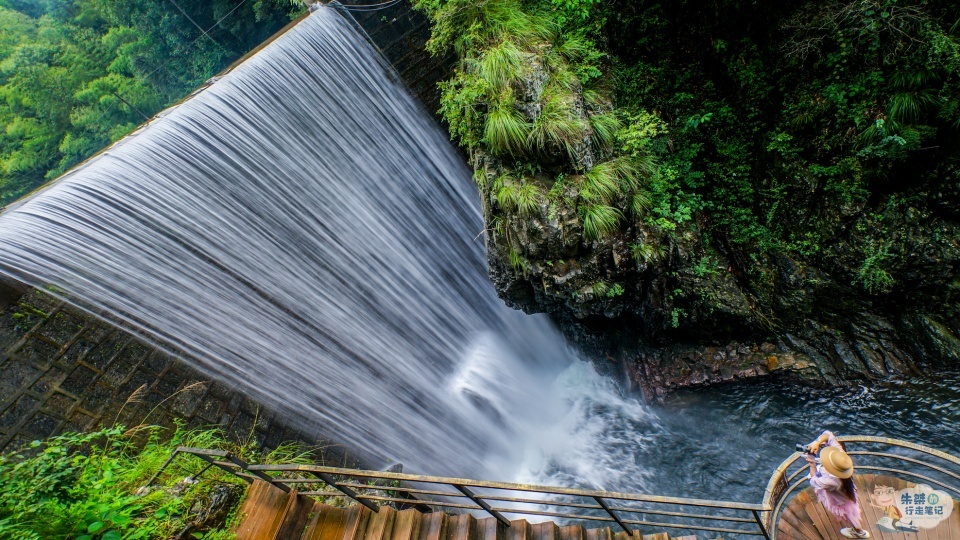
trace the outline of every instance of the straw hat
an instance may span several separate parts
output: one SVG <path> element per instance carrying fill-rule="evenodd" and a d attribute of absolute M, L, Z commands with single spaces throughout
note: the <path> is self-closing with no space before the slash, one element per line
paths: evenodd
<path fill-rule="evenodd" d="M 854 473 L 853 461 L 849 455 L 839 448 L 835 446 L 827 446 L 820 451 L 820 458 L 821 464 L 827 472 L 841 479 L 851 478 Z"/>

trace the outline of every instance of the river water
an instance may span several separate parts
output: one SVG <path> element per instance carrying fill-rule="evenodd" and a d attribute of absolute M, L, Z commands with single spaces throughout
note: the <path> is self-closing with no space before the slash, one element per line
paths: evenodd
<path fill-rule="evenodd" d="M 322 8 L 213 85 L 33 197 L 0 213 L 0 272 L 32 285 L 54 284 L 70 301 L 136 328 L 158 346 L 184 352 L 213 377 L 225 379 L 284 412 L 286 421 L 310 428 L 320 425 L 333 437 L 378 459 L 403 462 L 407 471 L 640 492 L 757 501 L 770 472 L 794 447 L 827 428 L 842 432 L 902 437 L 960 453 L 957 376 L 821 391 L 762 382 L 681 393 L 656 406 L 644 405 L 571 351 L 545 317 L 524 315 L 504 307 L 487 279 L 479 202 L 470 174 L 442 131 L 390 75 L 373 49 L 330 8 Z"/>
<path fill-rule="evenodd" d="M 663 495 L 701 497 L 759 503 L 771 472 L 793 452 L 796 443 L 807 443 L 827 428 L 839 434 L 882 436 L 907 440 L 960 455 L 960 377 L 956 371 L 923 377 L 872 381 L 846 387 L 818 389 L 770 380 L 747 381 L 681 392 L 671 396 L 662 404 L 648 407 L 656 421 L 650 424 L 640 424 L 637 429 L 648 430 L 652 444 L 637 447 L 630 457 L 650 472 L 643 485 Z M 634 482 L 628 479 L 609 488 L 628 489 Z"/>

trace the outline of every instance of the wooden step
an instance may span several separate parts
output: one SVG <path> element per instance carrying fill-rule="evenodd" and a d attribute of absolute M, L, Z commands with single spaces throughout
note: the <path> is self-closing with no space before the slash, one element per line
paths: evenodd
<path fill-rule="evenodd" d="M 505 532 L 505 527 L 495 518 L 489 517 L 476 520 L 476 536 L 477 540 L 504 540 L 506 535 Z"/>
<path fill-rule="evenodd" d="M 300 539 L 312 517 L 316 512 L 318 503 L 311 498 L 303 495 L 299 495 L 296 491 L 290 491 L 287 495 L 287 505 L 284 511 L 282 521 L 278 530 L 273 540 Z"/>
<path fill-rule="evenodd" d="M 275 540 L 290 500 L 288 494 L 264 481 L 256 480 L 248 489 L 247 496 L 241 508 L 240 512 L 243 517 L 240 523 L 235 530 L 238 540 Z M 297 498 L 295 492 L 291 492 L 293 498 Z"/>
<path fill-rule="evenodd" d="M 668 533 L 662 532 L 661 533 L 657 533 L 646 535 L 640 536 L 641 540 L 670 540 Z"/>
<path fill-rule="evenodd" d="M 448 516 L 442 512 L 432 512 L 422 516 L 419 540 L 446 540 L 446 530 L 448 523 Z"/>
<path fill-rule="evenodd" d="M 303 538 L 303 540 L 339 540 L 343 537 L 346 525 L 348 510 L 320 503 L 316 503 L 313 509 L 313 515 L 306 528 L 306 531 L 300 536 L 290 536 L 289 539 L 298 538 Z"/>
<path fill-rule="evenodd" d="M 532 538 L 531 526 L 525 518 L 520 520 L 513 520 L 510 527 L 507 531 L 505 536 L 506 540 L 531 540 Z"/>
<path fill-rule="evenodd" d="M 824 540 L 822 536 L 813 523 L 810 517 L 803 515 L 798 516 L 789 505 L 781 511 L 778 525 L 779 529 L 788 531 L 792 535 L 805 540 Z"/>
<path fill-rule="evenodd" d="M 409 508 L 404 510 L 397 512 L 394 523 L 390 540 L 418 540 L 419 536 L 422 517 L 422 513 L 414 508 Z"/>
<path fill-rule="evenodd" d="M 602 527 L 600 528 L 591 528 L 585 530 L 585 534 L 586 540 L 613 540 L 613 535 L 611 527 Z"/>
<path fill-rule="evenodd" d="M 461 515 L 451 516 L 448 523 L 446 540 L 476 540 L 476 520 L 471 514 L 459 514 Z"/>
<path fill-rule="evenodd" d="M 390 540 L 395 517 L 397 513 L 395 509 L 385 506 L 381 506 L 377 513 L 371 515 L 368 520 L 366 529 L 363 540 Z"/>
<path fill-rule="evenodd" d="M 362 505 L 357 504 L 348 508 L 344 530 L 341 540 L 362 540 L 364 536 L 369 519 L 373 512 L 368 508 Z"/>
<path fill-rule="evenodd" d="M 584 529 L 582 525 L 570 525 L 566 526 L 560 527 L 560 540 L 585 540 Z"/>
<path fill-rule="evenodd" d="M 553 522 L 543 522 L 531 525 L 532 540 L 560 540 L 558 526 Z"/>

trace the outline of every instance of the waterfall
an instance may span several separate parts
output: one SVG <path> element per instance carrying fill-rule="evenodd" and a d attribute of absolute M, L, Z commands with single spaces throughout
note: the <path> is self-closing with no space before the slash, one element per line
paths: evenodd
<path fill-rule="evenodd" d="M 162 348 L 182 351 L 212 377 L 228 380 L 279 411 L 293 425 L 322 427 L 340 442 L 404 464 L 409 471 L 508 479 L 524 475 L 517 469 L 538 426 L 557 424 L 570 408 L 543 388 L 576 361 L 548 321 L 509 310 L 496 296 L 486 275 L 478 195 L 462 160 L 433 121 L 393 78 L 378 53 L 334 10 L 323 7 L 215 83 L 30 198 L 0 214 L 0 271 L 33 286 L 51 285 L 82 307 L 133 327 Z"/>

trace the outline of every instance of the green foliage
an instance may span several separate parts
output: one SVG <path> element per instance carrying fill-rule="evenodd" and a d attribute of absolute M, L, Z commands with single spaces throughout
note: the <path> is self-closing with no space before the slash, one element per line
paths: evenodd
<path fill-rule="evenodd" d="M 178 100 L 271 34 L 304 8 L 289 0 L 263 0 L 243 5 L 224 18 L 237 4 L 227 0 L 186 4 L 188 16 L 210 32 L 202 40 L 200 31 L 168 1 L 90 0 L 64 0 L 56 2 L 7 2 L 0 4 L 0 197 L 0 207 L 36 188 L 129 132 L 163 108 Z"/>
<path fill-rule="evenodd" d="M 663 262 L 667 256 L 667 251 L 663 245 L 647 242 L 635 241 L 630 247 L 631 256 L 638 265 L 647 264 L 655 264 Z"/>
<path fill-rule="evenodd" d="M 542 98 L 541 111 L 534 123 L 530 132 L 529 139 L 530 146 L 543 151 L 552 146 L 565 149 L 570 156 L 574 155 L 576 143 L 580 141 L 584 136 L 588 126 L 572 112 L 575 98 L 568 90 L 556 85 L 544 90 Z"/>
<path fill-rule="evenodd" d="M 874 295 L 887 293 L 891 292 L 895 284 L 895 280 L 883 267 L 891 258 L 888 246 L 884 246 L 873 249 L 864 260 L 859 269 L 853 284 L 860 286 L 869 293 Z"/>
<path fill-rule="evenodd" d="M 491 111 L 487 114 L 483 140 L 492 153 L 499 155 L 513 155 L 521 153 L 525 147 L 530 127 L 524 120 L 520 112 L 515 108 L 509 99 L 494 106 Z"/>
<path fill-rule="evenodd" d="M 178 445 L 228 450 L 246 460 L 256 462 L 261 457 L 250 447 L 228 443 L 218 430 L 177 431 L 165 442 L 160 441 L 160 428 L 144 427 L 126 432 L 117 427 L 86 434 L 67 434 L 36 442 L 18 452 L 0 456 L 0 538 L 44 539 L 73 538 L 78 540 L 161 539 L 169 538 L 193 518 L 189 509 L 216 484 L 231 483 L 244 488 L 246 484 L 239 478 L 211 468 L 180 497 L 167 490 L 186 476 L 194 477 L 205 466 L 202 461 L 183 458 L 174 461 L 157 480 L 156 486 L 143 495 L 135 494 L 162 465 Z M 293 445 L 284 445 L 264 458 L 271 462 L 288 463 L 312 462 L 312 455 Z M 227 539 L 236 537 L 227 529 L 208 532 L 203 538 Z"/>
<path fill-rule="evenodd" d="M 533 182 L 529 181 L 518 180 L 509 176 L 505 176 L 498 179 L 495 184 L 496 189 L 496 198 L 501 207 L 508 211 L 515 212 L 524 217 L 531 215 L 537 209 L 542 198 L 541 192 Z"/>
<path fill-rule="evenodd" d="M 694 274 L 701 278 L 711 276 L 717 274 L 716 263 L 710 256 L 704 256 L 695 263 L 692 267 Z"/>
<path fill-rule="evenodd" d="M 593 203 L 588 203 L 578 207 L 579 216 L 582 223 L 585 239 L 589 241 L 600 239 L 609 235 L 618 228 L 619 224 L 623 217 L 623 214 L 615 208 L 603 204 Z"/>
<path fill-rule="evenodd" d="M 591 288 L 594 295 L 599 297 L 600 296 L 604 296 L 609 292 L 610 288 L 609 284 L 604 281 L 599 281 L 594 283 Z"/>

